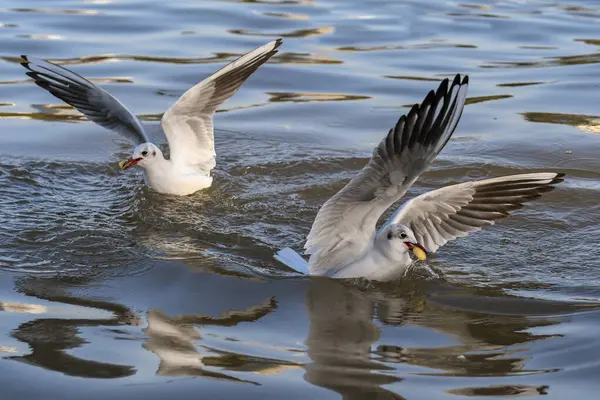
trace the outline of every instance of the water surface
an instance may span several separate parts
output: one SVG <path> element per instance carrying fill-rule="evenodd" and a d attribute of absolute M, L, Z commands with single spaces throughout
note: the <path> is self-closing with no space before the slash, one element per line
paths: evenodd
<path fill-rule="evenodd" d="M 596 245 L 600 240 L 600 113 L 598 106 L 600 47 L 600 6 L 594 1 L 371 1 L 303 0 L 209 1 L 67 0 L 23 1 L 5 0 L 0 11 L 0 194 L 0 385 L 6 398 L 93 399 L 273 398 L 428 399 L 532 397 L 594 399 L 599 389 L 600 259 Z M 373 148 L 402 113 L 455 72 L 471 75 L 469 98 L 459 128 L 434 165 L 409 192 L 410 196 L 451 183 L 528 171 L 555 170 L 566 173 L 568 179 L 555 190 L 494 227 L 447 245 L 427 262 L 439 278 L 420 268 L 402 282 L 375 284 L 297 278 L 271 258 L 280 247 L 301 248 L 319 207 L 364 166 Z M 156 142 L 165 143 L 157 124 L 163 112 L 188 88 L 243 53 L 279 36 L 285 40 L 280 53 L 253 75 L 216 117 L 217 166 L 213 188 L 186 198 L 159 195 L 144 187 L 141 171 L 119 171 L 117 162 L 131 152 L 127 142 L 88 121 L 29 81 L 18 63 L 20 53 L 46 58 L 66 65 L 116 95 L 148 125 Z"/>

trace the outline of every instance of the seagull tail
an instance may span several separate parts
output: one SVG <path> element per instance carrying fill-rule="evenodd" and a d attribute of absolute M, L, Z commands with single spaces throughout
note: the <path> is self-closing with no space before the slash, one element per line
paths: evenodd
<path fill-rule="evenodd" d="M 293 269 L 297 272 L 305 275 L 309 274 L 307 261 L 298 254 L 297 252 L 290 248 L 284 248 L 276 253 L 274 256 L 275 259 L 289 267 Z"/>

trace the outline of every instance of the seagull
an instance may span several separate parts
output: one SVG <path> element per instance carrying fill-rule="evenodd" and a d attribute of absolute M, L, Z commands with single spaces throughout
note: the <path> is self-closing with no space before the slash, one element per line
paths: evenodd
<path fill-rule="evenodd" d="M 276 259 L 299 273 L 336 278 L 364 278 L 377 281 L 390 281 L 402 277 L 415 262 L 410 253 L 419 260 L 425 260 L 428 253 L 434 253 L 448 242 L 494 224 L 496 220 L 507 217 L 511 211 L 521 208 L 523 203 L 540 197 L 542 193 L 555 189 L 552 185 L 562 182 L 564 174 L 553 172 L 525 173 L 457 184 L 424 193 L 404 203 L 377 232 L 376 225 L 382 214 L 404 195 L 422 173 L 430 167 L 436 156 L 444 147 L 455 130 L 463 111 L 469 82 L 468 76 L 456 75 L 453 81 L 443 80 L 436 92 L 430 91 L 421 105 L 415 104 L 407 115 L 403 115 L 375 149 L 371 158 L 359 174 L 320 208 L 304 246 L 306 254 L 310 255 L 308 262 L 291 248 L 285 248 L 274 254 Z"/>
<path fill-rule="evenodd" d="M 216 164 L 215 160 L 213 118 L 216 108 L 232 97 L 242 84 L 264 63 L 277 53 L 277 49 L 283 42 L 279 39 L 268 43 L 240 57 L 188 90 L 164 114 L 161 120 L 161 125 L 169 143 L 170 159 L 166 159 L 158 146 L 150 142 L 139 119 L 120 102 L 110 94 L 79 75 L 63 67 L 50 62 L 23 55 L 21 65 L 28 69 L 27 75 L 34 79 L 35 83 L 56 97 L 77 109 L 93 122 L 122 135 L 136 145 L 130 158 L 120 163 L 121 170 L 137 165 L 144 168 L 144 176 L 146 184 L 159 193 L 178 195 L 188 195 L 211 186 L 213 180 L 210 173 Z"/>

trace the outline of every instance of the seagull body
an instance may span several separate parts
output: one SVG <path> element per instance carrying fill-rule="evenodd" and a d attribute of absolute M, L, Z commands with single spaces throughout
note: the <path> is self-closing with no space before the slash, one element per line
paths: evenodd
<path fill-rule="evenodd" d="M 428 253 L 434 253 L 447 242 L 494 224 L 496 220 L 507 217 L 509 212 L 522 207 L 524 202 L 537 198 L 543 193 L 554 189 L 552 185 L 561 182 L 563 174 L 548 172 L 520 174 L 462 183 L 427 192 L 404 203 L 380 229 L 376 230 L 377 221 L 386 210 L 402 197 L 416 180 L 431 164 L 453 134 L 463 111 L 468 85 L 468 78 L 457 75 L 452 83 L 446 78 L 436 92 L 431 91 L 420 105 L 415 104 L 407 115 L 403 115 L 374 151 L 370 160 L 357 176 L 321 207 L 305 243 L 305 253 L 310 255 L 308 262 L 292 249 L 284 248 L 274 258 L 301 273 L 339 278 L 364 278 L 380 281 L 394 280 L 402 276 L 415 261 L 410 254 L 423 261 Z"/>
<path fill-rule="evenodd" d="M 217 107 L 232 97 L 242 84 L 264 63 L 277 53 L 277 48 L 283 43 L 280 39 L 268 43 L 246 54 L 222 68 L 184 93 L 172 107 L 167 110 L 160 121 L 168 141 L 170 150 L 170 159 L 166 159 L 159 147 L 150 142 L 139 119 L 114 97 L 81 76 L 61 66 L 29 56 L 21 56 L 24 60 L 21 64 L 28 69 L 27 75 L 33 78 L 36 84 L 81 112 L 90 120 L 108 129 L 118 132 L 137 145 L 129 159 L 120 163 L 122 170 L 137 165 L 143 167 L 146 184 L 157 192 L 178 195 L 188 195 L 211 186 L 212 180 L 210 173 L 215 166 L 213 117 Z"/>

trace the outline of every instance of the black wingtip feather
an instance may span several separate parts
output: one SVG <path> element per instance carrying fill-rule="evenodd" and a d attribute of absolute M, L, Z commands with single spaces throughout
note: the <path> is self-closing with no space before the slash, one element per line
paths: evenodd
<path fill-rule="evenodd" d="M 461 81 L 460 74 L 456 74 L 453 80 L 452 86 L 461 85 Z"/>
<path fill-rule="evenodd" d="M 419 144 L 428 149 L 429 154 L 425 157 L 432 159 L 445 145 L 450 138 L 461 116 L 464 105 L 464 91 L 461 93 L 462 87 L 468 85 L 469 77 L 456 74 L 450 83 L 450 78 L 445 78 L 439 85 L 436 91 L 430 90 L 421 103 L 413 105 L 408 113 L 400 117 L 395 127 L 388 134 L 382 143 L 385 147 L 380 149 L 382 153 L 387 153 L 385 158 L 389 158 Z"/>

